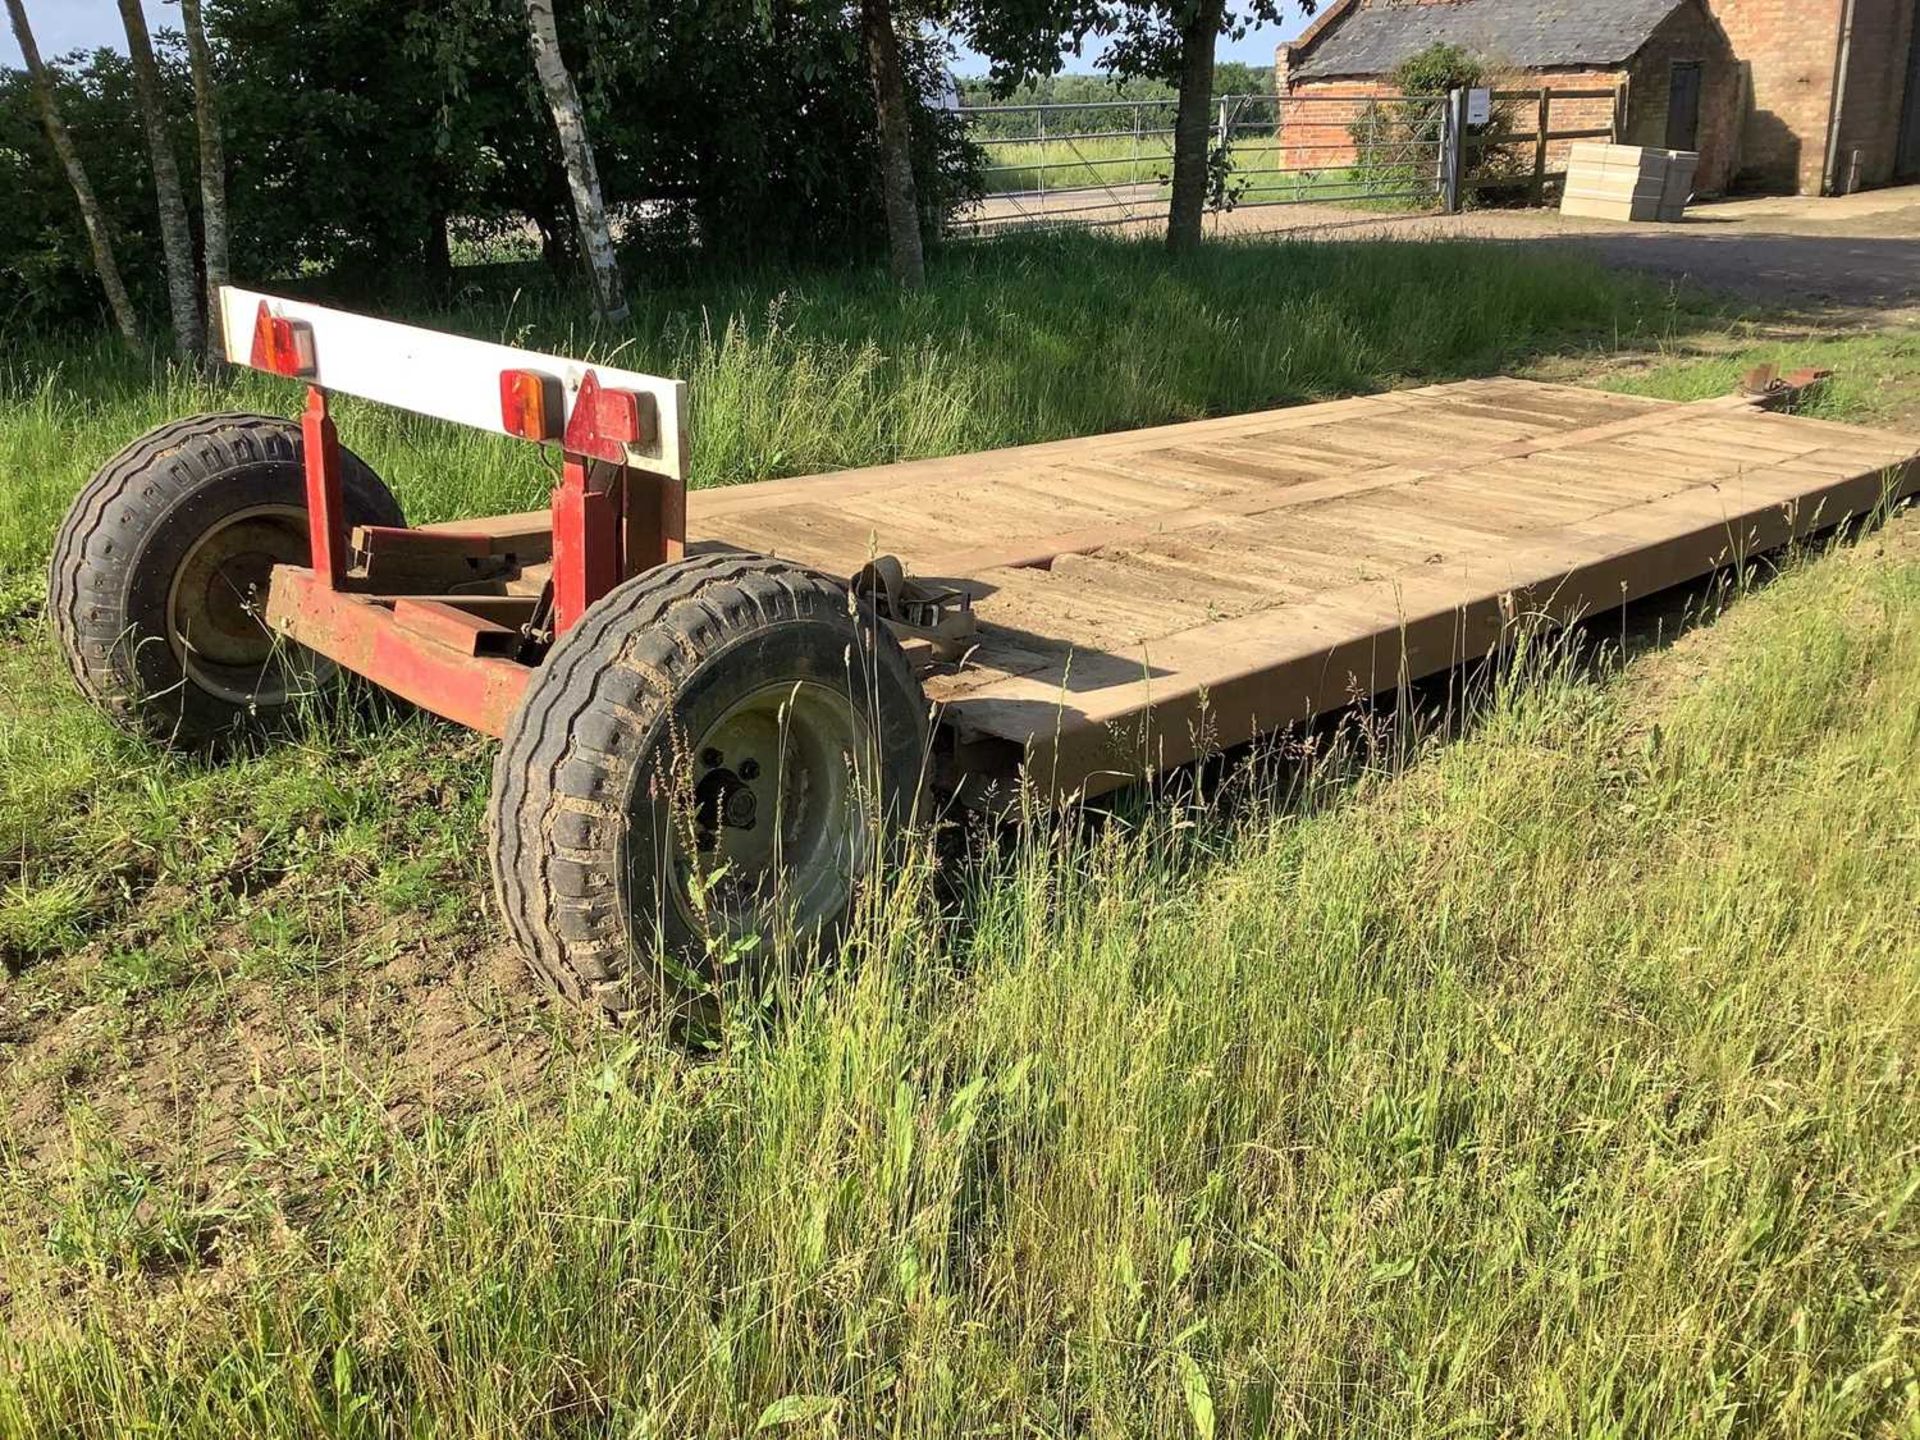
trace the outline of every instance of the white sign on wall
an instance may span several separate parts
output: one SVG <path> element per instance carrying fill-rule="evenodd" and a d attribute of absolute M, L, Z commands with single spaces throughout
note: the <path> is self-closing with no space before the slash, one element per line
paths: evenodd
<path fill-rule="evenodd" d="M 1467 95 L 1466 122 L 1469 126 L 1485 126 L 1491 119 L 1491 90 L 1486 88 L 1470 88 Z"/>

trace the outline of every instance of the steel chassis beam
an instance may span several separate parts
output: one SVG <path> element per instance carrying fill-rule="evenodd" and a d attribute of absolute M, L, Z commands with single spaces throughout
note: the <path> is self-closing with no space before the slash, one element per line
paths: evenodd
<path fill-rule="evenodd" d="M 685 484 L 618 463 L 562 451 L 561 477 L 550 502 L 552 578 L 542 598 L 448 591 L 475 559 L 499 552 L 481 521 L 470 531 L 455 526 L 362 532 L 367 544 L 405 557 L 394 574 L 374 565 L 356 574 L 340 475 L 339 442 L 325 389 L 310 385 L 302 425 L 311 564 L 275 567 L 267 607 L 268 624 L 277 632 L 427 710 L 490 735 L 502 736 L 548 640 L 576 625 L 587 609 L 622 580 L 683 556 L 685 544 Z M 536 634 L 535 625 L 543 612 L 549 620 Z"/>

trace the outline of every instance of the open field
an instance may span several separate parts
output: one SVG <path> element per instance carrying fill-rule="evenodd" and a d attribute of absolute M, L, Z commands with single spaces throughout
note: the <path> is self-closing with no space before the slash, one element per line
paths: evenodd
<path fill-rule="evenodd" d="M 1390 713 L 1361 713 L 1235 780 L 1227 805 L 1141 798 L 1103 824 L 1032 824 L 936 877 L 910 866 L 835 966 L 739 1014 L 706 1053 L 605 1031 L 535 994 L 490 919 L 480 837 L 490 747 L 420 716 L 362 704 L 225 765 L 165 755 L 113 731 L 74 697 L 38 614 L 46 542 L 69 495 L 116 445 L 164 417 L 233 403 L 289 410 L 292 390 L 259 377 L 206 383 L 99 346 L 42 343 L 0 362 L 0 1084 L 0 1433 L 28 1435 L 846 1435 L 1906 1435 L 1920 1416 L 1920 1078 L 1920 529 L 1908 514 L 1854 542 L 1753 570 L 1678 612 L 1614 616 Z M 1170 268 L 1154 246 L 1072 239 L 949 252 L 924 297 L 844 278 L 790 277 L 655 296 L 621 356 L 693 381 L 698 484 L 971 449 L 1524 366 L 1674 397 L 1717 391 L 1757 357 L 1842 366 L 1822 413 L 1915 427 L 1920 361 L 1910 332 L 1799 339 L 1582 262 L 1450 245 L 1227 245 Z M 549 479 L 531 452 L 349 404 L 341 427 L 420 519 L 539 503 Z M 544 299 L 473 303 L 457 325 L 558 348 L 609 347 Z"/>
<path fill-rule="evenodd" d="M 989 193 L 1102 185 L 1115 186 L 1164 182 L 1171 173 L 1170 135 L 1153 133 L 1138 140 L 1119 136 L 1057 141 L 991 142 L 986 148 L 989 164 L 983 179 Z M 1260 176 L 1259 183 L 1273 184 L 1272 172 L 1279 162 L 1279 147 L 1271 139 L 1237 139 L 1230 152 L 1236 175 L 1251 172 Z"/>

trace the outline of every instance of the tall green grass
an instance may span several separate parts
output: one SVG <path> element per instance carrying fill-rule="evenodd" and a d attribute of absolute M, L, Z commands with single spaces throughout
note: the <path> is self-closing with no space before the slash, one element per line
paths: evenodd
<path fill-rule="evenodd" d="M 1920 1320 L 1920 836 L 1920 547 L 1910 518 L 1744 597 L 1715 625 L 1620 672 L 1548 650 L 1493 678 L 1458 741 L 1371 725 L 1292 785 L 1217 807 L 1162 798 L 1094 823 L 1036 823 L 934 876 L 909 864 L 835 964 L 736 1014 L 710 1051 L 600 1031 L 478 972 L 504 955 L 485 901 L 485 742 L 386 706 L 337 711 L 282 744 L 219 763 L 162 754 L 114 730 L 72 694 L 35 607 L 50 527 L 99 458 L 152 422 L 222 403 L 289 409 L 293 390 L 258 377 L 207 382 L 101 344 L 33 342 L 0 364 L 0 942 L 0 1436 L 1378 1435 L 1904 1436 L 1920 1414 L 1913 1339 Z M 1662 293 L 1582 265 L 1459 246 L 1232 246 L 1172 268 L 1150 247 L 1066 239 L 948 254 L 923 297 L 844 277 L 775 277 L 653 295 L 627 337 L 595 333 L 544 297 L 472 298 L 449 322 L 472 333 L 623 357 L 694 380 L 701 484 L 1104 429 L 1504 367 L 1542 350 L 1669 335 L 1681 319 Z M 342 425 L 421 519 L 538 503 L 548 481 L 532 453 L 351 404 Z M 1702 382 L 1681 358 L 1631 383 L 1668 390 Z"/>
<path fill-rule="evenodd" d="M 1913 1330 L 1920 1301 L 1915 1054 L 1920 1052 L 1920 769 L 1920 553 L 1907 526 L 1891 559 L 1853 550 L 1791 573 L 1692 644 L 1599 687 L 1550 659 L 1497 686 L 1467 739 L 1317 790 L 1297 809 L 1152 810 L 1133 827 L 1054 828 L 977 865 L 958 908 L 938 906 L 911 871 L 838 967 L 694 1057 L 646 1036 L 601 1042 L 538 1091 L 397 1126 L 347 1044 L 316 1038 L 298 1073 L 257 1075 L 240 1139 L 142 1160 L 75 1099 L 70 1146 L 0 1173 L 0 1428 L 18 1435 L 929 1435 L 1897 1435 L 1916 1418 Z"/>
<path fill-rule="evenodd" d="M 1909 325 L 1882 329 L 1836 334 L 1806 333 L 1758 338 L 1737 327 L 1731 332 L 1710 330 L 1662 342 L 1651 357 L 1640 357 L 1604 379 L 1607 388 L 1677 400 L 1695 400 L 1733 393 L 1753 366 L 1772 363 L 1783 374 L 1807 366 L 1832 371 L 1804 407 L 1806 414 L 1907 430 L 1920 429 L 1920 331 Z"/>
<path fill-rule="evenodd" d="M 1543 346 L 1664 334 L 1674 317 L 1667 293 L 1572 258 L 1487 258 L 1464 244 L 1226 244 L 1172 267 L 1157 246 L 1139 241 L 1066 236 L 1024 238 L 944 251 L 926 292 L 903 297 L 874 276 L 834 274 L 775 275 L 644 289 L 629 331 L 598 331 L 532 281 L 526 291 L 476 289 L 458 309 L 404 315 L 467 334 L 599 357 L 690 381 L 694 484 L 707 485 L 965 451 L 1265 407 L 1396 384 L 1488 372 Z M 294 413 L 298 387 L 245 371 L 204 380 L 155 357 L 130 357 L 105 337 L 0 342 L 0 583 L 38 567 L 62 511 L 96 465 L 147 428 L 182 414 L 227 407 Z M 543 504 L 552 479 L 539 451 L 375 406 L 341 402 L 342 438 L 376 465 L 417 521 Z"/>

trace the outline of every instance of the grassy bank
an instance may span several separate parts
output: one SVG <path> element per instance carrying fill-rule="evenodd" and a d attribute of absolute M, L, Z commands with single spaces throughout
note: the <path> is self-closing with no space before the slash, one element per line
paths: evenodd
<path fill-rule="evenodd" d="M 1600 378 L 1605 388 L 1678 400 L 1694 400 L 1732 393 L 1752 367 L 1770 363 L 1784 373 L 1803 367 L 1828 369 L 1833 373 L 1808 406 L 1808 414 L 1911 431 L 1920 427 L 1920 332 L 1909 326 L 1836 335 L 1806 334 L 1760 339 L 1739 326 L 1728 332 L 1711 328 L 1664 340 L 1652 353 L 1616 361 Z"/>
<path fill-rule="evenodd" d="M 106 453 L 152 422 L 213 404 L 292 405 L 288 386 L 194 381 L 98 345 L 13 351 L 0 398 L 0 857 L 0 1435 L 1379 1435 L 1904 1435 L 1920 1412 L 1920 1181 L 1920 836 L 1920 531 L 1910 517 L 1739 598 L 1719 622 L 1625 667 L 1542 653 L 1491 683 L 1463 737 L 1357 729 L 1300 787 L 1206 810 L 1163 804 L 1116 824 L 1031 829 L 936 888 L 910 871 L 840 960 L 697 1054 L 601 1030 L 534 991 L 490 918 L 480 829 L 491 747 L 441 724 L 378 706 L 319 718 L 291 741 L 213 766 L 117 734 L 73 695 L 35 608 L 47 539 L 67 498 Z M 1067 434 L 1484 371 L 1627 342 L 1651 356 L 1609 383 L 1680 394 L 1752 347 L 1646 287 L 1579 264 L 1452 246 L 1229 245 L 1170 269 L 1154 247 L 1070 240 L 949 254 L 930 294 L 907 300 L 853 279 L 781 279 L 655 297 L 622 355 L 694 380 L 697 479 L 711 483 Z M 548 481 L 532 456 L 354 406 L 342 424 L 420 519 L 538 502 Z M 562 349 L 615 345 L 528 298 L 470 304 L 462 327 Z M 1854 373 L 1878 378 L 1823 402 L 1845 417 L 1912 379 L 1914 355 L 1892 339 L 1858 341 Z"/>

